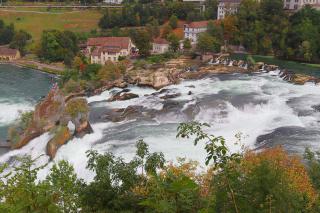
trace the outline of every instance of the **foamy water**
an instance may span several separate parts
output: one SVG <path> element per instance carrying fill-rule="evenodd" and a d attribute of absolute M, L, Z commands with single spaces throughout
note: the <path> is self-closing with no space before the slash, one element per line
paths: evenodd
<path fill-rule="evenodd" d="M 7 131 L 10 125 L 12 125 L 19 116 L 19 114 L 23 112 L 32 110 L 37 102 L 42 96 L 46 95 L 49 90 L 50 86 L 51 79 L 50 75 L 38 72 L 34 70 L 21 68 L 9 65 L 0 64 L 0 142 L 4 143 L 7 138 Z M 0 156 L 8 150 L 0 147 Z"/>
<path fill-rule="evenodd" d="M 240 74 L 211 76 L 205 79 L 193 81 L 184 81 L 178 85 L 167 86 L 168 94 L 181 93 L 181 96 L 167 100 L 160 99 L 161 95 L 151 95 L 156 91 L 149 88 L 141 88 L 134 86 L 129 87 L 130 91 L 139 95 L 139 98 L 125 101 L 106 102 L 111 95 L 122 89 L 114 89 L 110 91 L 106 91 L 99 95 L 87 98 L 94 113 L 98 108 L 102 119 L 92 120 L 94 133 L 80 139 L 76 138 L 60 148 L 57 153 L 56 157 L 40 174 L 39 178 L 43 178 L 48 172 L 53 163 L 63 159 L 67 160 L 73 164 L 79 177 L 89 181 L 93 179 L 93 174 L 86 169 L 86 151 L 92 149 L 98 150 L 100 153 L 111 152 L 128 160 L 135 155 L 135 142 L 139 139 L 144 139 L 149 145 L 151 151 L 164 153 L 167 160 L 175 160 L 178 156 L 199 161 L 203 166 L 206 155 L 203 143 L 199 143 L 195 148 L 191 140 L 176 139 L 176 129 L 179 123 L 193 120 L 210 123 L 211 127 L 207 131 L 217 136 L 222 136 L 226 138 L 228 146 L 233 153 L 241 149 L 240 145 L 235 145 L 236 140 L 235 135 L 240 132 L 244 136 L 241 142 L 247 147 L 254 148 L 264 145 L 284 145 L 290 152 L 302 153 L 305 147 L 309 146 L 316 150 L 320 148 L 319 142 L 320 136 L 319 128 L 320 113 L 313 107 L 320 104 L 320 87 L 309 84 L 301 86 L 288 83 L 281 79 L 274 73 L 269 73 L 252 75 Z M 117 123 L 113 123 L 103 119 L 105 109 L 125 108 L 134 105 L 143 106 L 145 110 L 142 115 L 132 120 L 128 120 Z M 30 154 L 34 157 L 45 153 L 45 145 L 51 135 L 45 134 L 21 149 L 12 151 L 0 157 L 0 162 L 7 161 L 14 156 Z M 39 163 L 47 162 L 48 157 L 42 157 Z M 157 112 L 154 116 L 147 116 L 150 111 Z"/>

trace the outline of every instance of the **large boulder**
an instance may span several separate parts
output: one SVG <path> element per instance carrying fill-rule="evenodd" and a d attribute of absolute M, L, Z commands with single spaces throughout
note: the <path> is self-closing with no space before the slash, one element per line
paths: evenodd
<path fill-rule="evenodd" d="M 72 136 L 67 126 L 58 126 L 54 132 L 54 136 L 53 137 L 47 144 L 47 155 L 49 155 L 50 159 L 53 159 L 55 156 L 57 151 L 61 146 L 65 144 L 70 140 Z"/>

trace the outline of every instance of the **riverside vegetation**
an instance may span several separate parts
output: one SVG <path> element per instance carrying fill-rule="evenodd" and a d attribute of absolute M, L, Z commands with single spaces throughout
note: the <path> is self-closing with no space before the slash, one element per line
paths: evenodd
<path fill-rule="evenodd" d="M 87 152 L 88 161 L 87 168 L 95 173 L 92 181 L 87 183 L 77 177 L 72 166 L 67 161 L 61 161 L 54 164 L 46 178 L 42 180 L 37 180 L 37 175 L 46 165 L 35 164 L 36 160 L 29 157 L 19 158 L 12 170 L 8 170 L 8 164 L 0 165 L 0 212 L 127 212 L 152 212 L 175 213 L 182 212 L 186 213 L 199 212 L 319 212 L 320 208 L 319 199 L 320 186 L 319 182 L 320 170 L 320 164 L 319 153 L 314 153 L 307 149 L 304 156 L 305 165 L 300 157 L 288 154 L 280 147 L 254 152 L 247 149 L 237 153 L 231 153 L 225 145 L 224 138 L 205 133 L 205 129 L 208 125 L 195 122 L 179 124 L 177 138 L 194 138 L 194 144 L 205 143 L 207 171 L 201 170 L 196 162 L 189 161 L 185 159 L 179 159 L 177 163 L 167 162 L 162 153 L 150 153 L 147 144 L 141 139 L 136 144 L 136 156 L 129 162 L 110 153 L 100 154 L 93 150 Z M 235 137 L 241 142 L 241 133 Z"/>

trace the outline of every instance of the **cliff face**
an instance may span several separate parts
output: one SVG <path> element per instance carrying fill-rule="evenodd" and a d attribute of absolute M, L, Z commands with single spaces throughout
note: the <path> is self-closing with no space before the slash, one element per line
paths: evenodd
<path fill-rule="evenodd" d="M 17 140 L 11 142 L 11 146 L 14 150 L 20 148 L 27 144 L 33 139 L 46 132 L 50 131 L 53 137 L 47 144 L 47 154 L 52 158 L 55 156 L 56 152 L 60 146 L 68 142 L 73 136 L 77 137 L 81 137 L 88 133 L 92 133 L 92 129 L 88 120 L 89 116 L 89 110 L 86 99 L 80 97 L 66 98 L 58 87 L 56 87 L 49 92 L 45 99 L 40 102 L 35 108 L 32 119 L 24 130 L 19 132 L 19 136 Z M 68 127 L 69 122 L 73 123 L 75 127 L 75 131 L 73 133 Z"/>

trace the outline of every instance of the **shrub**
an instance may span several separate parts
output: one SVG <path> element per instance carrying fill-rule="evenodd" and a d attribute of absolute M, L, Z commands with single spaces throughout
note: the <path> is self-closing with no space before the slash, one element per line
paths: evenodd
<path fill-rule="evenodd" d="M 74 119 L 80 114 L 87 114 L 89 112 L 89 108 L 85 99 L 81 98 L 76 98 L 78 99 L 73 99 L 68 102 L 66 108 L 66 112 Z"/>

